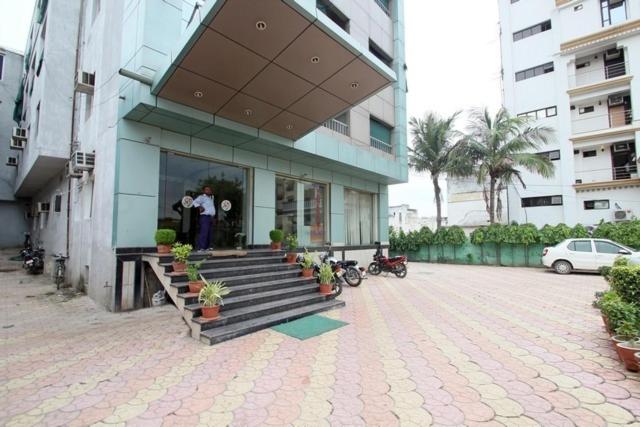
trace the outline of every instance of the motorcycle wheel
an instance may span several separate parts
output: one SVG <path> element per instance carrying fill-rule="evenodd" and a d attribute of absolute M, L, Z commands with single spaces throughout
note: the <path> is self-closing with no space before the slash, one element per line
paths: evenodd
<path fill-rule="evenodd" d="M 393 272 L 398 278 L 402 278 L 406 277 L 407 273 L 407 270 L 406 265 L 402 264 L 399 264 L 393 271 Z"/>
<path fill-rule="evenodd" d="M 368 268 L 368 272 L 373 275 L 378 275 L 381 273 L 381 269 L 378 263 L 377 262 L 373 262 L 369 264 Z"/>
<path fill-rule="evenodd" d="M 348 285 L 352 287 L 356 287 L 360 285 L 362 282 L 362 278 L 359 271 L 356 268 L 352 267 L 347 267 L 344 277 Z"/>

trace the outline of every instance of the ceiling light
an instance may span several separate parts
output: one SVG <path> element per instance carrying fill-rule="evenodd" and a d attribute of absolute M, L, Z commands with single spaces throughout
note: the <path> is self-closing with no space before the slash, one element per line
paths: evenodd
<path fill-rule="evenodd" d="M 194 95 L 194 97 L 198 98 L 202 98 L 204 95 L 202 91 L 195 91 L 193 95 Z"/>
<path fill-rule="evenodd" d="M 312 61 L 310 62 L 315 64 L 320 62 L 320 58 L 318 56 L 314 56 L 309 60 Z"/>
<path fill-rule="evenodd" d="M 287 130 L 292 130 L 294 129 L 294 125 L 292 124 L 287 124 L 286 127 Z"/>
<path fill-rule="evenodd" d="M 257 30 L 259 31 L 263 31 L 267 29 L 267 23 L 264 21 L 260 20 L 258 21 L 257 21 L 255 25 Z"/>
<path fill-rule="evenodd" d="M 357 89 L 359 87 L 359 83 L 357 82 L 352 82 L 350 85 L 351 88 L 353 89 Z"/>
<path fill-rule="evenodd" d="M 253 114 L 253 110 L 249 108 L 248 108 L 244 110 L 243 109 L 243 114 L 246 116 L 252 116 Z"/>

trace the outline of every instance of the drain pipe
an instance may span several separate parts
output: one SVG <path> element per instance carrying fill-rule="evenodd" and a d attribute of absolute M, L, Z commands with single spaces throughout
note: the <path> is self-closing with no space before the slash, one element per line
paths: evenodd
<path fill-rule="evenodd" d="M 84 13 L 86 0 L 81 0 L 79 12 L 78 35 L 77 33 L 76 49 L 74 75 L 74 82 L 79 68 L 80 61 L 81 45 L 84 26 Z M 71 203 L 72 177 L 68 177 L 67 200 L 67 213 L 66 236 L 66 256 L 69 257 L 70 253 L 71 218 Z M 77 99 L 78 95 L 76 92 L 74 87 L 73 91 L 72 106 L 71 129 L 71 136 L 69 154 L 69 161 L 71 161 L 75 147 L 76 133 L 76 125 Z"/>
<path fill-rule="evenodd" d="M 124 77 L 126 77 L 139 82 L 146 85 L 151 86 L 153 85 L 153 79 L 149 77 L 140 74 L 123 68 L 119 68 L 119 74 Z"/>

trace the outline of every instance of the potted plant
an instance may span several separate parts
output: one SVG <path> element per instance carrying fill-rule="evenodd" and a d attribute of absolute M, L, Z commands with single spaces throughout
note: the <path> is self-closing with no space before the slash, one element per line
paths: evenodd
<path fill-rule="evenodd" d="M 204 285 L 204 281 L 200 280 L 200 276 L 199 269 L 202 264 L 202 261 L 195 263 L 188 263 L 186 270 L 188 278 L 189 293 L 199 293 Z"/>
<path fill-rule="evenodd" d="M 284 238 L 284 233 L 282 230 L 276 229 L 272 229 L 269 234 L 271 241 L 271 249 L 274 250 L 280 250 L 282 246 L 282 242 Z"/>
<path fill-rule="evenodd" d="M 287 263 L 291 264 L 295 263 L 297 258 L 297 254 L 296 250 L 298 246 L 297 236 L 294 234 L 290 234 L 286 236 L 284 243 L 287 249 L 286 259 L 287 257 Z"/>
<path fill-rule="evenodd" d="M 215 319 L 219 317 L 219 311 L 220 307 L 223 303 L 223 297 L 229 294 L 230 290 L 225 285 L 223 281 L 215 281 L 209 282 L 201 275 L 201 280 L 203 281 L 204 285 L 200 291 L 198 299 L 201 305 L 202 317 L 209 319 Z"/>
<path fill-rule="evenodd" d="M 638 371 L 638 366 L 635 360 L 634 354 L 640 350 L 640 329 L 636 323 L 628 321 L 624 321 L 621 326 L 616 329 L 616 334 L 613 338 L 617 340 L 616 348 L 618 355 L 624 364 L 625 368 L 631 371 Z"/>
<path fill-rule="evenodd" d="M 175 230 L 171 229 L 158 229 L 155 234 L 155 239 L 157 246 L 157 252 L 161 254 L 167 254 L 171 252 L 171 245 L 175 242 L 176 238 L 176 234 Z"/>
<path fill-rule="evenodd" d="M 171 250 L 174 256 L 174 261 L 172 262 L 173 272 L 185 272 L 187 267 L 187 261 L 193 249 L 192 245 L 188 244 L 175 243 Z"/>
<path fill-rule="evenodd" d="M 319 270 L 318 279 L 320 283 L 319 288 L 320 286 L 320 293 L 324 295 L 331 295 L 333 286 L 332 284 L 333 278 L 333 273 L 332 269 L 330 265 L 325 263 L 322 263 Z"/>
<path fill-rule="evenodd" d="M 312 277 L 313 275 L 314 270 L 313 265 L 314 264 L 313 259 L 310 253 L 305 249 L 301 262 L 298 264 L 300 265 L 302 269 L 302 273 L 303 277 Z"/>

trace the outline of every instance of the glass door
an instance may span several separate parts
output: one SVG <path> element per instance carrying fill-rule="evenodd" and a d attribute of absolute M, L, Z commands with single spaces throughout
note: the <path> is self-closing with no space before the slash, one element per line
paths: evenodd
<path fill-rule="evenodd" d="M 281 177 L 276 177 L 276 228 L 283 230 L 285 234 L 297 234 L 299 246 L 323 246 L 327 239 L 327 211 L 327 186 L 324 184 Z"/>
<path fill-rule="evenodd" d="M 197 219 L 198 214 L 196 209 L 190 207 L 189 198 L 194 199 L 201 193 L 204 185 L 212 188 L 216 213 L 210 237 L 213 248 L 232 248 L 236 246 L 238 233 L 244 233 L 245 225 L 247 175 L 245 169 L 233 166 L 162 151 L 160 161 L 160 175 L 158 228 L 170 228 L 176 230 L 179 242 L 195 244 L 198 231 Z"/>

